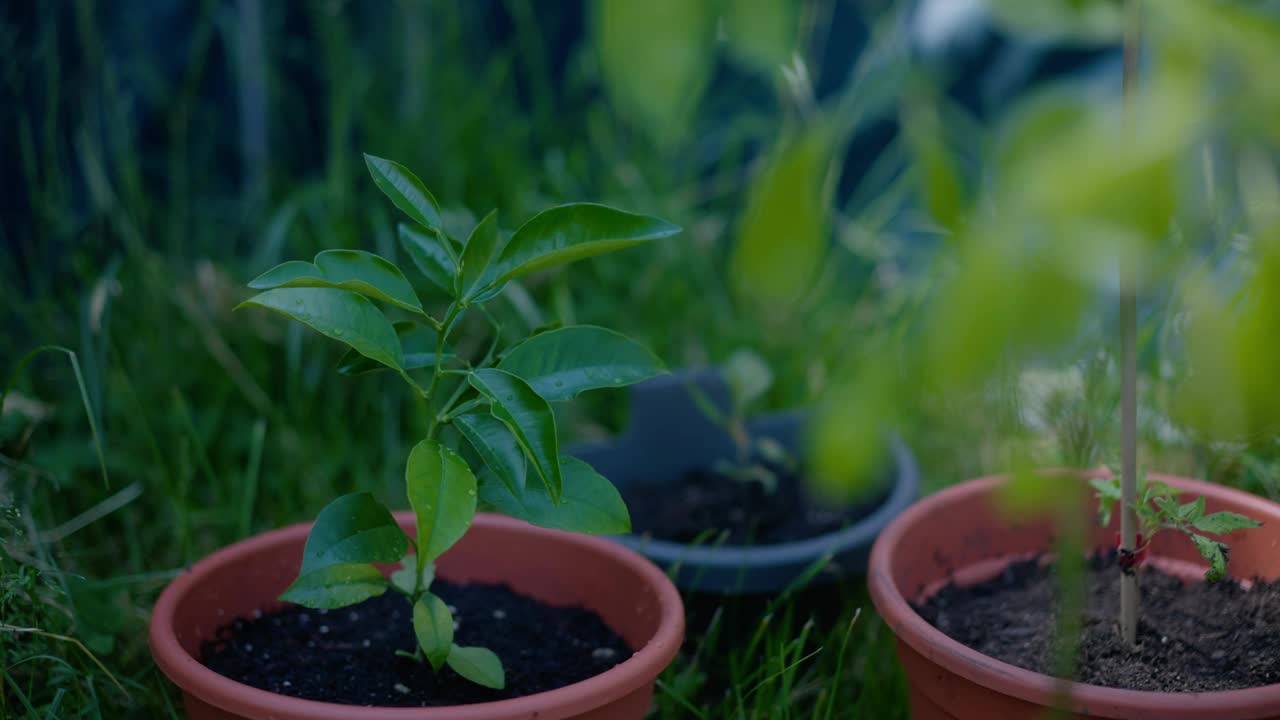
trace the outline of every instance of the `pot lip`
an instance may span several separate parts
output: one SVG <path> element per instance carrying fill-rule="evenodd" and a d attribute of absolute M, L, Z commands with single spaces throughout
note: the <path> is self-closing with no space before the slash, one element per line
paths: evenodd
<path fill-rule="evenodd" d="M 906 530 L 939 506 L 989 493 L 1009 479 L 1001 474 L 966 481 L 928 496 L 900 515 L 877 539 L 870 558 L 868 584 L 873 603 L 897 638 L 922 656 L 975 683 L 1036 704 L 1050 706 L 1060 702 L 1063 683 L 1056 678 L 1008 664 L 967 647 L 929 624 L 912 608 L 895 583 L 890 572 L 897 546 Z M 1120 713 L 1113 717 L 1127 717 L 1129 712 L 1158 710 L 1185 718 L 1191 713 L 1246 711 L 1280 707 L 1280 684 L 1235 690 L 1180 693 L 1130 690 L 1069 682 L 1071 710 L 1087 714 Z M 1270 506 L 1270 514 L 1280 521 L 1280 506 L 1244 491 L 1181 477 L 1150 472 L 1149 477 L 1201 495 Z M 1111 477 L 1109 471 L 1052 470 L 1056 473 L 1075 472 L 1083 478 Z"/>
<path fill-rule="evenodd" d="M 919 471 L 914 457 L 904 442 L 896 436 L 889 436 L 888 441 L 895 469 L 892 486 L 882 502 L 871 512 L 847 527 L 806 539 L 765 545 L 691 545 L 646 536 L 626 535 L 610 536 L 615 540 L 661 563 L 730 570 L 738 570 L 744 567 L 787 566 L 799 563 L 806 564 L 829 552 L 837 554 L 852 548 L 870 545 L 893 519 L 908 509 L 919 494 Z"/>
<path fill-rule="evenodd" d="M 587 545 L 639 576 L 656 590 L 660 614 L 659 626 L 653 636 L 628 659 L 603 673 L 565 687 L 521 697 L 485 703 L 432 707 L 365 707 L 294 698 L 245 685 L 212 671 L 182 648 L 173 629 L 175 610 L 195 585 L 195 579 L 215 568 L 237 563 L 263 547 L 305 537 L 312 523 L 300 523 L 259 534 L 220 549 L 192 565 L 165 588 L 153 609 L 149 629 L 149 645 L 156 664 L 181 690 L 223 710 L 275 720 L 403 720 L 482 720 L 534 716 L 551 720 L 602 707 L 643 687 L 668 666 L 681 646 L 685 623 L 683 605 L 677 589 L 661 570 L 631 550 L 603 538 L 537 527 L 516 519 L 485 512 L 476 514 L 472 527 L 506 529 L 547 536 L 557 542 Z M 413 516 L 407 511 L 394 513 L 398 522 Z"/>

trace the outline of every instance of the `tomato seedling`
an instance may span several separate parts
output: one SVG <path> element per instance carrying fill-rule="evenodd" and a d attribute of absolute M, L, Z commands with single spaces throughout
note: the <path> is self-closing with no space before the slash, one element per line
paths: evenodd
<path fill-rule="evenodd" d="M 1146 557 L 1151 542 L 1156 535 L 1165 530 L 1176 530 L 1188 535 L 1198 551 L 1211 565 L 1204 575 L 1210 583 L 1226 579 L 1230 549 L 1227 543 L 1209 536 L 1226 534 L 1238 530 L 1260 527 L 1261 523 L 1239 514 L 1226 511 L 1205 514 L 1205 500 L 1203 496 L 1184 503 L 1179 502 L 1180 490 L 1162 482 L 1149 480 L 1143 473 L 1138 479 L 1138 500 L 1131 507 L 1138 520 L 1138 528 L 1134 550 L 1123 547 L 1118 536 L 1116 544 L 1119 549 L 1119 563 L 1125 575 L 1133 575 Z M 1116 505 L 1123 502 L 1120 478 L 1091 479 L 1099 504 L 1100 523 L 1104 526 L 1109 524 Z"/>

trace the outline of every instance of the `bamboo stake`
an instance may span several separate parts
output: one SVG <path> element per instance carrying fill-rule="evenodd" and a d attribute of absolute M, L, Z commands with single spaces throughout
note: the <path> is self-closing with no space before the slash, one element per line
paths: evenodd
<path fill-rule="evenodd" d="M 1120 309 L 1122 384 L 1121 423 L 1122 439 L 1122 476 L 1121 552 L 1134 552 L 1136 548 L 1137 520 L 1134 508 L 1137 502 L 1137 359 L 1136 349 L 1138 276 L 1133 258 L 1122 255 L 1120 266 Z M 1126 27 L 1124 35 L 1123 88 L 1126 105 L 1126 113 L 1130 115 L 1133 96 L 1136 91 L 1140 37 L 1140 19 L 1139 0 L 1126 0 Z M 1139 591 L 1136 567 L 1124 569 L 1121 578 L 1121 633 L 1126 642 L 1132 646 L 1137 644 L 1138 608 Z"/>

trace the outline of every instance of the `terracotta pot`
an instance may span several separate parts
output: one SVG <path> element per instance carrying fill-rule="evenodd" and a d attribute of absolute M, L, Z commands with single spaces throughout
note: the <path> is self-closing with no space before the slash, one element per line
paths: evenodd
<path fill-rule="evenodd" d="M 1005 479 L 991 477 L 966 482 L 925 498 L 897 518 L 878 538 L 870 559 L 869 586 L 875 606 L 896 635 L 899 658 L 906 672 L 912 713 L 915 720 L 1044 718 L 1047 709 L 1060 705 L 1064 685 L 1070 694 L 1065 708 L 1079 718 L 1155 720 L 1235 720 L 1280 719 L 1280 685 L 1229 691 L 1194 693 L 1166 693 L 1124 690 L 1062 681 L 990 658 L 953 640 L 921 618 L 911 607 L 948 582 L 974 583 L 995 577 L 1009 562 L 1052 549 L 1053 521 L 1044 517 L 1013 522 L 994 507 L 993 494 Z M 1280 506 L 1244 492 L 1197 481 L 1152 474 L 1156 478 L 1206 499 L 1207 512 L 1231 510 L 1265 522 L 1263 527 L 1231 535 L 1231 571 L 1237 577 L 1274 579 L 1280 576 Z M 1178 533 L 1162 533 L 1153 541 L 1149 562 L 1187 579 L 1201 577 L 1206 566 L 1189 541 Z M 1111 528 L 1093 528 L 1091 545 L 1100 549 L 1113 545 L 1116 517 Z"/>
<path fill-rule="evenodd" d="M 604 539 L 539 528 L 506 517 L 480 513 L 467 535 L 437 561 L 438 574 L 454 582 L 506 583 L 519 592 L 554 605 L 578 605 L 592 609 L 636 651 L 632 657 L 600 675 L 556 690 L 498 702 L 435 708 L 369 708 L 297 699 L 246 686 L 209 670 L 195 658 L 201 643 L 232 618 L 279 607 L 278 597 L 298 572 L 309 523 L 269 532 L 229 546 L 200 561 L 165 589 L 154 608 L 150 628 L 150 646 L 158 667 L 184 691 L 187 712 L 192 720 L 551 720 L 640 720 L 649 709 L 656 677 L 672 661 L 682 642 L 684 626 L 683 604 L 674 586 L 659 569 L 632 551 Z M 411 513 L 397 513 L 397 520 L 407 533 L 414 527 Z"/>

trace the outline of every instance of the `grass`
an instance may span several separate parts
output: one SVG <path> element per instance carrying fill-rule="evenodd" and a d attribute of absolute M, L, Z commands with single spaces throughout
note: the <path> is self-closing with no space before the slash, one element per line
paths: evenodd
<path fill-rule="evenodd" d="M 343 246 L 397 255 L 390 209 L 372 193 L 359 162 L 361 150 L 400 159 L 420 174 L 460 223 L 492 206 L 514 209 L 508 227 L 548 200 L 608 198 L 689 226 L 688 240 L 579 265 L 533 284 L 498 313 L 509 327 L 599 319 L 648 341 L 673 366 L 714 362 L 741 345 L 759 345 L 778 371 L 777 405 L 811 400 L 866 333 L 889 327 L 924 290 L 901 280 L 919 252 L 890 221 L 902 215 L 911 179 L 900 143 L 891 143 L 838 210 L 837 245 L 822 284 L 833 298 L 807 307 L 802 320 L 767 327 L 734 303 L 724 273 L 728 230 L 759 149 L 779 128 L 779 108 L 702 119 L 719 155 L 655 153 L 603 103 L 587 51 L 569 46 L 575 16 L 527 21 L 540 6 L 523 0 L 456 5 L 260 4 L 260 24 L 215 2 L 191 3 L 167 14 L 144 12 L 142 0 L 121 5 L 82 0 L 0 10 L 0 93 L 14 120 L 0 128 L 0 244 L 0 373 L 18 368 L 26 351 L 54 342 L 74 352 L 75 369 L 56 354 L 40 354 L 22 369 L 0 415 L 0 718 L 183 718 L 179 694 L 155 669 L 145 643 L 148 612 L 164 583 L 199 557 L 250 534 L 309 518 L 336 494 L 364 488 L 395 504 L 402 495 L 402 458 L 426 422 L 387 379 L 336 376 L 337 348 L 275 318 L 233 311 L 249 278 L 280 260 Z M 904 682 L 892 656 L 892 637 L 870 606 L 863 583 L 856 581 L 765 598 L 689 598 L 689 640 L 660 681 L 654 718 L 905 718 Z M 1007 465 L 1007 449 L 994 440 L 1013 426 L 1019 410 L 997 391 L 922 411 L 907 432 L 931 489 Z M 1280 486 L 1280 454 L 1275 447 L 1209 447 L 1152 428 L 1146 433 L 1151 457 L 1171 472 L 1206 473 L 1275 497 Z M 1078 439 L 1044 450 L 1046 458 L 1099 460 L 1096 403 L 1073 403 L 1070 393 L 1055 404 L 1046 433 Z M 623 412 L 617 395 L 604 394 L 574 407 L 566 436 L 615 429 Z M 805 4 L 812 23 L 861 3 L 819 0 Z M 770 98 L 769 82 L 737 78 L 734 86 Z M 240 57 L 262 58 L 261 76 L 240 76 Z M 172 43 L 142 42 L 159 33 Z"/>
<path fill-rule="evenodd" d="M 25 352 L 56 342 L 73 351 L 79 369 L 48 353 L 22 367 L 0 420 L 0 718 L 182 717 L 180 696 L 153 666 L 144 640 L 149 609 L 166 581 L 209 551 L 256 532 L 309 518 L 333 495 L 365 487 L 387 501 L 403 497 L 401 458 L 426 419 L 380 378 L 351 381 L 333 373 L 338 350 L 274 319 L 230 310 L 245 294 L 244 281 L 276 261 L 334 247 L 358 247 L 395 257 L 391 211 L 372 194 L 359 162 L 361 150 L 394 157 L 413 167 L 465 225 L 468 211 L 500 205 L 520 214 L 550 199 L 616 199 L 649 211 L 720 218 L 721 231 L 700 230 L 697 242 L 577 267 L 531 286 L 529 297 L 500 311 L 507 325 L 623 317 L 674 365 L 718 359 L 754 335 L 722 291 L 723 224 L 750 152 L 775 125 L 766 114 L 733 131 L 738 165 L 682 167 L 674 156 L 617 171 L 643 154 L 643 140 L 606 119 L 589 77 L 576 81 L 554 43 L 516 22 L 513 40 L 473 41 L 506 18 L 525 18 L 537 6 L 519 0 L 470 5 L 458 13 L 405 2 L 384 13 L 362 7 L 262 6 L 262 37 L 254 37 L 252 18 L 203 4 L 136 26 L 104 4 L 85 2 L 13 11 L 0 19 L 0 96 L 12 99 L 16 121 L 2 132 L 6 187 L 18 188 L 0 229 L 7 252 L 0 254 L 0 371 L 16 370 Z M 887 658 L 888 640 L 857 584 L 826 593 L 821 614 L 792 599 L 767 604 L 726 602 L 693 617 L 686 654 L 662 679 L 657 717 L 840 717 L 851 707 L 874 708 L 880 717 L 902 712 Z M 583 404 L 567 434 L 617 423 L 616 396 Z M 621 311 L 636 300 L 626 276 L 637 262 L 647 266 L 647 313 Z M 141 36 L 174 28 L 182 62 Z M 238 57 L 265 55 L 264 78 L 239 78 Z M 582 121 L 550 111 L 565 101 L 588 103 Z M 720 190 L 713 197 L 695 192 L 707 172 Z M 715 337 L 698 330 L 731 321 L 735 329 Z M 673 307 L 693 309 L 679 328 L 670 323 Z M 251 128 L 264 121 L 270 129 L 267 147 Z"/>

